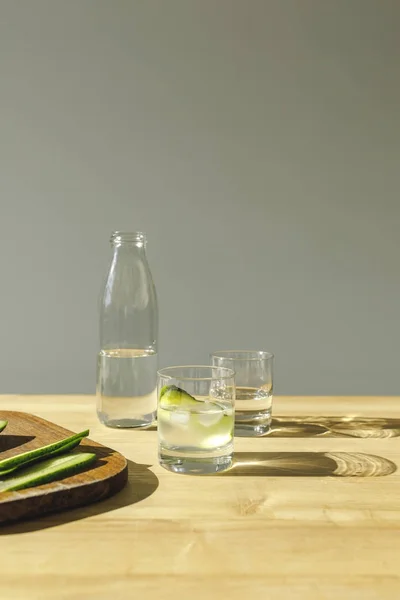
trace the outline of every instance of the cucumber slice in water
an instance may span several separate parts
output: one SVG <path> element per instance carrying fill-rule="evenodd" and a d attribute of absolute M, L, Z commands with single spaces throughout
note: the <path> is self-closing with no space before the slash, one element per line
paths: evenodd
<path fill-rule="evenodd" d="M 79 444 L 81 440 L 89 434 L 89 430 L 84 431 L 64 439 L 30 451 L 25 452 L 7 459 L 0 460 L 0 477 L 1 477 L 18 469 L 43 459 L 53 457 L 57 455 L 62 454 L 71 450 Z"/>
<path fill-rule="evenodd" d="M 4 420 L 0 420 L 0 432 L 4 430 L 8 423 L 8 422 Z"/>
<path fill-rule="evenodd" d="M 0 482 L 0 492 L 13 491 L 36 486 L 67 477 L 82 471 L 96 461 L 96 455 L 93 453 L 79 453 L 45 460 L 40 463 L 21 470 L 18 474 L 7 478 Z"/>
<path fill-rule="evenodd" d="M 179 446 L 194 447 L 198 450 L 205 450 L 225 445 L 231 441 L 233 434 L 233 428 L 234 422 L 232 409 L 217 401 L 207 398 L 197 399 L 192 396 L 177 386 L 164 386 L 161 390 L 158 411 L 158 425 L 161 437 L 166 445 L 173 447 Z"/>
<path fill-rule="evenodd" d="M 200 401 L 199 401 L 188 393 L 182 389 L 174 385 L 165 386 L 161 389 L 160 394 L 160 402 L 161 406 L 178 406 L 182 408 L 189 408 L 192 406 L 198 406 Z"/>

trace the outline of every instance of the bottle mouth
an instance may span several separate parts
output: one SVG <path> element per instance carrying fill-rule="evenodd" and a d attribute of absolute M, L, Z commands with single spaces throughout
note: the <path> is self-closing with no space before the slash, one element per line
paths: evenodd
<path fill-rule="evenodd" d="M 142 247 L 146 246 L 146 233 L 138 231 L 132 232 L 128 232 L 114 231 L 111 236 L 110 241 L 113 246 L 120 246 L 124 244 L 133 244 Z"/>

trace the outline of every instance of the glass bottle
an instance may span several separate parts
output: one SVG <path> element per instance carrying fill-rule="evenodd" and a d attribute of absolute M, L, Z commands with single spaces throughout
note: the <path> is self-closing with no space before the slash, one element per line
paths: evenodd
<path fill-rule="evenodd" d="M 101 422 L 110 427 L 144 427 L 150 425 L 155 419 L 157 404 L 157 359 L 158 312 L 156 292 L 146 255 L 146 235 L 141 232 L 124 233 L 114 232 L 111 238 L 113 256 L 102 298 L 100 316 L 100 351 L 98 357 L 97 380 L 97 413 Z"/>

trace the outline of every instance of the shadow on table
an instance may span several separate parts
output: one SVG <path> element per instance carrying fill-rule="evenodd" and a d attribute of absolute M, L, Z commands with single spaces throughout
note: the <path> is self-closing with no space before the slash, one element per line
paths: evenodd
<path fill-rule="evenodd" d="M 149 469 L 150 465 L 139 464 L 128 460 L 128 482 L 124 488 L 115 495 L 107 499 L 82 507 L 58 513 L 54 513 L 47 516 L 29 521 L 19 522 L 12 524 L 0 526 L 0 535 L 5 535 L 16 534 L 35 531 L 49 528 L 80 520 L 92 516 L 102 514 L 127 506 L 140 502 L 154 493 L 158 487 L 159 483 L 158 479 L 154 473 Z"/>
<path fill-rule="evenodd" d="M 270 431 L 266 433 L 264 437 L 343 437 L 366 438 L 387 438 L 400 436 L 400 419 L 390 418 L 376 418 L 354 417 L 345 416 L 341 417 L 317 416 L 299 417 L 301 416 L 289 416 L 273 418 Z"/>
<path fill-rule="evenodd" d="M 232 468 L 220 476 L 272 476 L 297 477 L 306 476 L 367 477 L 377 477 L 390 475 L 398 469 L 392 461 L 379 456 L 361 453 L 335 452 L 237 452 L 234 456 L 234 463 Z"/>

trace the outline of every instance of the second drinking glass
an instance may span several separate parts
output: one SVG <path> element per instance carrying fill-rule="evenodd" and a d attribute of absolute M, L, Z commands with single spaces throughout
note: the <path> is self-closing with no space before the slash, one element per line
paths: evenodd
<path fill-rule="evenodd" d="M 261 436 L 270 430 L 273 386 L 273 354 L 265 351 L 218 351 L 211 355 L 212 364 L 216 366 L 230 368 L 235 371 L 236 389 L 235 435 L 242 436 Z"/>

